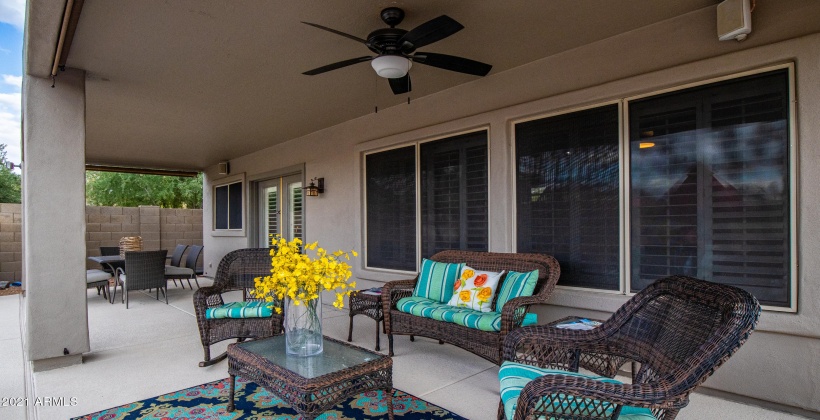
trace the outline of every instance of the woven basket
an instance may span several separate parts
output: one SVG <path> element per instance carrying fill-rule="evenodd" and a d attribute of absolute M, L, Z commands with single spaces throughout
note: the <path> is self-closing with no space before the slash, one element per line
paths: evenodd
<path fill-rule="evenodd" d="M 122 237 L 119 242 L 120 257 L 125 258 L 125 252 L 132 251 L 142 251 L 143 246 L 143 242 L 141 236 L 137 236 L 133 237 Z"/>

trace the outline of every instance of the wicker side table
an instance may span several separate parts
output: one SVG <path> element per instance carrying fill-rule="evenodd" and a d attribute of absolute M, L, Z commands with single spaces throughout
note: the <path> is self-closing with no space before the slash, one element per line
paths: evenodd
<path fill-rule="evenodd" d="M 281 335 L 248 342 L 229 344 L 227 353 L 230 381 L 229 399 L 227 410 L 232 413 L 235 408 L 234 402 L 235 376 L 241 376 L 256 383 L 279 397 L 305 419 L 311 420 L 340 402 L 366 391 L 383 390 L 386 401 L 389 419 L 393 420 L 392 358 L 324 336 L 324 352 L 307 358 L 285 354 L 285 336 Z"/>
<path fill-rule="evenodd" d="M 578 362 L 580 367 L 584 368 L 599 375 L 612 378 L 617 374 L 621 366 L 629 361 L 625 358 L 616 356 L 590 353 L 585 353 L 580 355 Z M 581 319 L 585 319 L 599 323 L 604 322 L 600 320 L 571 316 L 556 320 L 546 325 L 554 327 L 560 324 L 570 323 Z M 638 371 L 634 362 L 632 364 L 633 374 Z"/>
<path fill-rule="evenodd" d="M 350 319 L 349 328 L 348 342 L 352 341 L 353 319 L 354 315 L 361 314 L 371 318 L 376 321 L 376 343 L 375 350 L 380 352 L 380 337 L 379 324 L 381 321 L 383 326 L 383 312 L 381 302 L 381 294 L 361 290 L 361 291 L 352 292 L 349 297 L 349 315 Z"/>

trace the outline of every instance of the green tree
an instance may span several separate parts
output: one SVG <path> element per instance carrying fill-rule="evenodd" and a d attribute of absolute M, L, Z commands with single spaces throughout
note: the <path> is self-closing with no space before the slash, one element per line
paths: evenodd
<path fill-rule="evenodd" d="M 195 177 L 181 177 L 124 173 L 87 171 L 86 176 L 86 201 L 88 205 L 132 207 L 143 205 L 154 205 L 166 208 L 202 208 L 202 174 Z"/>
<path fill-rule="evenodd" d="M 6 166 L 8 162 L 6 156 L 5 144 L 0 144 L 0 203 L 21 203 L 21 176 L 13 172 Z"/>

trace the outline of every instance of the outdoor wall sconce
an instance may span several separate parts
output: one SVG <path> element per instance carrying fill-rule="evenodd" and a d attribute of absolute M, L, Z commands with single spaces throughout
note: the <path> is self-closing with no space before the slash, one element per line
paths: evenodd
<path fill-rule="evenodd" d="M 313 178 L 308 186 L 304 188 L 305 194 L 307 196 L 317 196 L 322 193 L 324 193 L 324 178 Z"/>

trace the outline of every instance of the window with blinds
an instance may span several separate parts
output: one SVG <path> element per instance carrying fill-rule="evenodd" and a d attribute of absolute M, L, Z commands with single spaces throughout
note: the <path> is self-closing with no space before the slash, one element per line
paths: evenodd
<path fill-rule="evenodd" d="M 366 175 L 366 224 L 367 230 L 366 261 L 368 267 L 415 271 L 416 267 L 416 169 L 415 146 L 411 146 L 367 155 L 365 159 Z"/>
<path fill-rule="evenodd" d="M 301 182 L 289 184 L 288 188 L 290 189 L 290 216 L 291 220 L 290 227 L 290 236 L 293 240 L 295 238 L 304 239 L 303 234 L 303 190 Z"/>
<path fill-rule="evenodd" d="M 488 251 L 488 172 L 487 131 L 481 131 L 452 137 L 422 144 L 420 148 L 421 218 L 421 256 L 427 258 L 439 251 L 449 249 L 480 251 Z"/>
<path fill-rule="evenodd" d="M 791 251 L 789 153 L 789 94 L 788 71 L 784 69 L 684 90 L 630 102 L 629 137 L 631 197 L 631 287 L 633 292 L 666 275 L 683 274 L 744 288 L 752 293 L 764 304 L 790 307 Z"/>
<path fill-rule="evenodd" d="M 266 198 L 266 234 L 267 232 L 266 238 L 272 238 L 279 233 L 279 210 L 278 187 L 270 187 L 265 190 Z M 265 241 L 269 248 L 272 244 L 271 239 Z"/>
<path fill-rule="evenodd" d="M 214 187 L 214 230 L 237 230 L 242 229 L 242 181 L 230 184 Z"/>
<path fill-rule="evenodd" d="M 516 201 L 517 251 L 543 253 L 554 255 L 561 265 L 560 285 L 616 290 L 620 288 L 619 179 L 619 116 L 617 104 L 599 107 L 515 124 L 516 170 Z"/>

